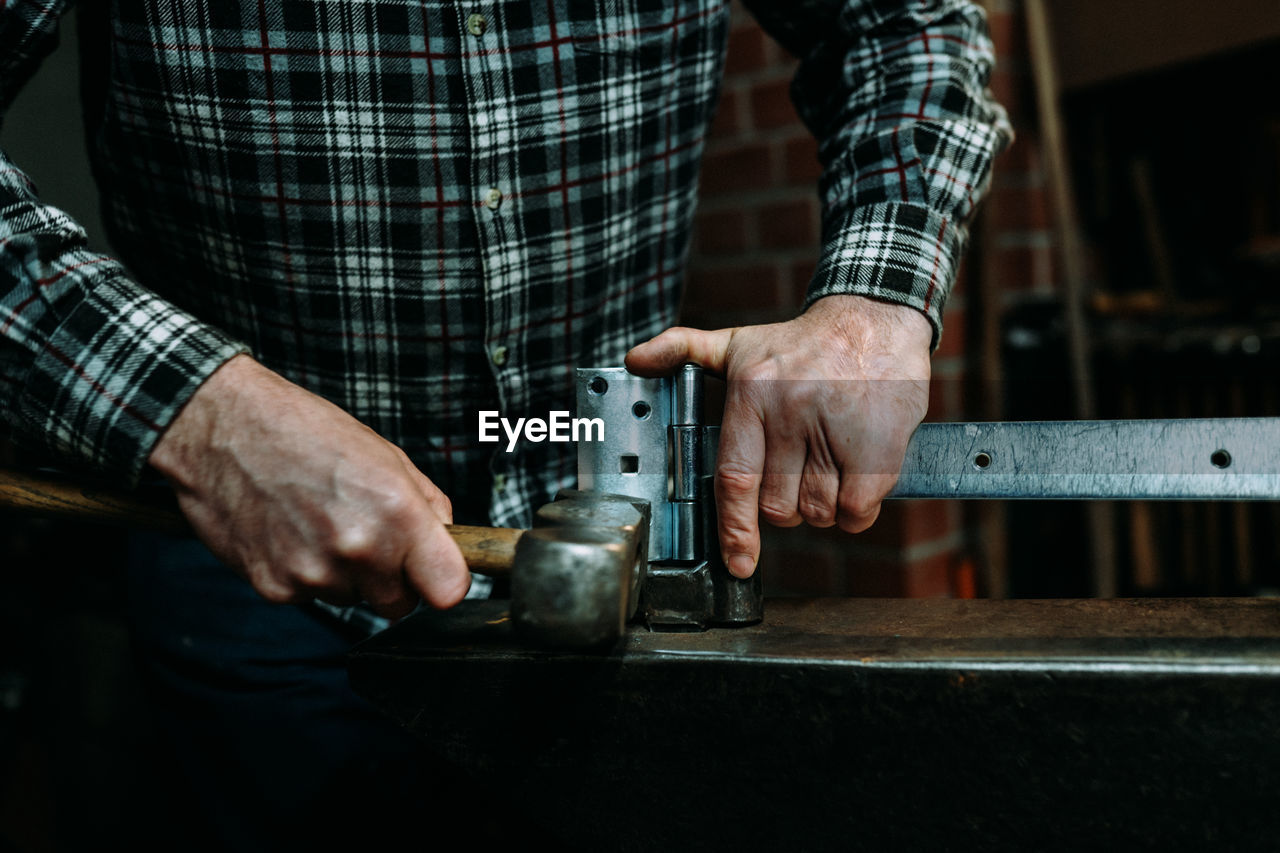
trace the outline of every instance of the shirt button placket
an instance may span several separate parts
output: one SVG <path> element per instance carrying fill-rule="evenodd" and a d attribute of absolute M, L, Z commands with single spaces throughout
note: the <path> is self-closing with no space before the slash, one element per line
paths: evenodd
<path fill-rule="evenodd" d="M 510 214 L 510 199 L 502 182 L 510 180 L 508 170 L 512 153 L 501 140 L 505 124 L 513 121 L 511 93 L 507 87 L 510 78 L 509 53 L 495 49 L 501 37 L 497 30 L 498 20 L 491 9 L 473 10 L 459 3 L 459 12 L 469 45 L 464 48 L 473 159 L 470 178 L 476 198 L 476 221 L 486 284 L 486 327 L 487 355 L 495 380 L 499 408 L 520 407 L 519 371 L 512 369 L 516 354 L 504 340 L 509 334 L 513 310 L 520 300 L 513 294 L 511 251 L 506 242 L 514 232 L 502 219 Z M 511 510 L 502 494 L 511 489 L 510 454 L 495 452 L 491 465 L 493 488 L 490 507 L 495 512 Z"/>
<path fill-rule="evenodd" d="M 504 196 L 502 189 L 496 186 L 491 186 L 481 195 L 481 204 L 495 214 L 503 206 Z M 466 30 L 479 40 L 488 30 L 488 20 L 485 15 L 473 12 L 466 17 Z M 508 346 L 499 345 L 490 350 L 490 359 L 493 367 L 500 368 L 507 364 L 509 356 Z M 498 255 L 501 247 L 495 229 L 482 229 L 482 237 L 488 237 L 490 256 Z M 479 146 L 477 163 L 487 163 L 482 154 L 493 150 L 493 145 L 483 145 Z M 495 284 L 504 283 L 492 267 L 488 272 L 491 281 Z M 486 60 L 482 55 L 476 55 L 472 61 L 483 66 Z M 481 142 L 492 142 L 483 136 Z M 497 62 L 499 59 L 491 58 L 487 61 Z M 496 79 L 503 79 L 505 75 L 497 75 Z M 502 386 L 501 380 L 499 386 L 501 392 Z"/>

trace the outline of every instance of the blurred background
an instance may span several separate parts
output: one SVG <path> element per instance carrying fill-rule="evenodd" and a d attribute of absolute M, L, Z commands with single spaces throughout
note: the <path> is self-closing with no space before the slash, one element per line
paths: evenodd
<path fill-rule="evenodd" d="M 1010 113 L 1018 141 L 997 163 L 992 192 L 980 211 L 960 284 L 948 304 L 945 335 L 935 358 L 930 420 L 1071 419 L 1091 410 L 1101 417 L 1280 416 L 1280 100 L 1272 85 L 1280 59 L 1280 10 L 1273 0 L 1125 0 L 986 0 L 998 61 L 991 88 Z M 129 655 L 118 531 L 0 515 L 0 633 L 0 850 L 77 849 L 106 837 L 155 844 L 165 837 L 164 762 L 152 740 Z M 889 502 L 874 529 L 856 537 L 804 528 L 768 531 L 762 564 L 768 594 L 906 596 L 1268 595 L 1280 588 L 1280 504 L 1082 504 Z M 788 87 L 795 64 L 736 3 L 723 94 L 707 149 L 683 323 L 709 328 L 786 319 L 796 314 L 816 262 L 819 227 L 816 148 L 789 102 Z M 73 18 L 63 26 L 63 43 L 19 97 L 0 134 L 0 145 L 35 178 L 45 199 L 66 209 L 97 239 L 102 232 L 83 147 Z M 3 464 L 21 463 L 13 448 L 0 443 Z"/>

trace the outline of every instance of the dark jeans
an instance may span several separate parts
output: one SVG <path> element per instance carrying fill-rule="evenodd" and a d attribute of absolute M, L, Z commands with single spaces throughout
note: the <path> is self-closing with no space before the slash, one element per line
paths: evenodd
<path fill-rule="evenodd" d="M 423 745 L 350 691 L 343 658 L 356 638 L 347 627 L 309 609 L 269 604 L 196 541 L 138 533 L 131 542 L 129 590 L 133 635 L 161 738 L 172 760 L 177 797 L 185 812 L 181 825 L 194 821 L 191 836 L 175 840 L 175 849 L 191 849 L 209 840 L 210 849 L 249 850 L 329 849 L 348 844 L 368 850 L 417 835 L 419 848 L 453 837 L 485 838 L 500 830 L 478 817 L 491 806 Z"/>

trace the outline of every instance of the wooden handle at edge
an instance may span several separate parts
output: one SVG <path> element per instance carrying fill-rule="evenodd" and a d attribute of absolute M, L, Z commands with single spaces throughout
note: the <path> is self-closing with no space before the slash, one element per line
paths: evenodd
<path fill-rule="evenodd" d="M 52 475 L 22 473 L 0 469 L 0 510 L 10 510 L 38 516 L 62 518 L 144 528 L 172 535 L 194 536 L 188 522 L 170 496 L 150 497 L 78 483 Z M 447 530 L 458 545 L 469 568 L 480 575 L 499 576 L 509 574 L 513 562 L 516 543 L 523 531 L 518 529 L 446 524 Z"/>

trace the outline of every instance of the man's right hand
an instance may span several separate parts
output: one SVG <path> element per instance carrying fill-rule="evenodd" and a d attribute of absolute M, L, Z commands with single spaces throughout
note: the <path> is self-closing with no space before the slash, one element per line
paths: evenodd
<path fill-rule="evenodd" d="M 149 462 L 175 485 L 181 508 L 203 542 L 222 560 L 243 574 L 260 594 L 271 601 L 296 603 L 316 598 L 339 605 L 366 601 L 382 616 L 395 619 L 408 614 L 422 597 L 439 609 L 456 604 L 467 592 L 470 576 L 458 548 L 443 525 L 453 522 L 450 501 L 400 450 L 336 406 L 286 380 L 246 356 L 237 356 L 218 369 L 196 392 L 154 447 Z"/>

